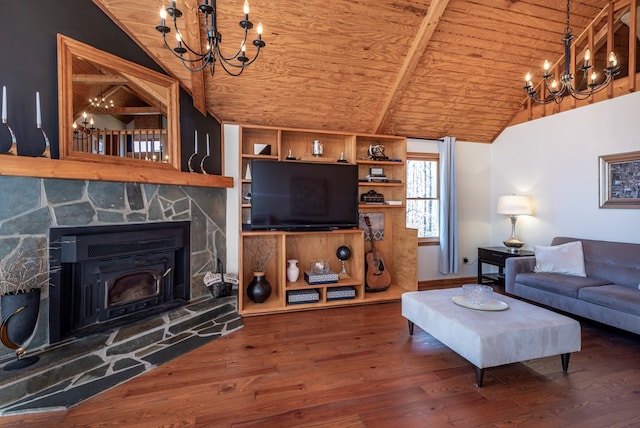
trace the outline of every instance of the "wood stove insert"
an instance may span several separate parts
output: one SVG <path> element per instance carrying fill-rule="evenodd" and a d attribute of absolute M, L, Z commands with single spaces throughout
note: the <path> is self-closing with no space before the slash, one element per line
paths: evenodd
<path fill-rule="evenodd" d="M 79 337 L 119 326 L 187 303 L 190 298 L 189 251 L 189 222 L 164 222 L 154 223 L 68 228 L 51 228 L 50 233 L 50 260 L 59 262 L 61 269 L 52 275 L 50 291 L 50 340 L 52 344 L 71 336 Z"/>

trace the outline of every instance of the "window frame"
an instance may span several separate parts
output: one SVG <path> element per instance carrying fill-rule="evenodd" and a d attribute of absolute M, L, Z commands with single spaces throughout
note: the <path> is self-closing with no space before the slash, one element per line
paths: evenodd
<path fill-rule="evenodd" d="M 440 165 L 439 153 L 415 152 L 407 152 L 406 157 L 407 162 L 411 160 L 420 161 L 435 161 L 439 172 Z M 409 182 L 407 177 L 405 194 L 405 198 L 407 201 L 412 200 L 436 200 L 440 203 L 440 174 L 437 175 L 436 192 L 436 197 L 428 198 L 410 198 L 406 195 L 409 189 Z M 434 246 L 440 244 L 440 236 L 436 237 L 424 237 L 422 238 L 418 237 L 418 246 Z"/>

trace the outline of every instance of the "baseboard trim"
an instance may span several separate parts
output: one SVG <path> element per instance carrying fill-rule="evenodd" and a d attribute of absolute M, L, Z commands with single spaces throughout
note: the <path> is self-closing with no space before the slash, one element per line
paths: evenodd
<path fill-rule="evenodd" d="M 477 276 L 467 277 L 446 278 L 433 280 L 419 281 L 418 284 L 418 291 L 424 290 L 435 289 L 450 288 L 463 285 L 469 283 L 477 283 Z"/>

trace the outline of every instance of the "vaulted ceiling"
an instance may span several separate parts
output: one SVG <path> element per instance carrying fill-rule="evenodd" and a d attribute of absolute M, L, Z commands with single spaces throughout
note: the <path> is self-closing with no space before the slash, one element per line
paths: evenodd
<path fill-rule="evenodd" d="M 380 133 L 422 138 L 436 138 L 449 135 L 465 141 L 492 142 L 520 109 L 526 93 L 522 90 L 526 71 L 539 73 L 544 59 L 557 60 L 561 55 L 566 16 L 566 0 L 341 0 L 250 0 L 250 18 L 254 23 L 263 22 L 265 47 L 256 62 L 239 77 L 230 77 L 218 67 L 215 74 L 190 72 L 164 47 L 161 36 L 154 28 L 159 22 L 159 10 L 169 0 L 93 0 L 169 73 L 181 81 L 183 87 L 194 96 L 194 102 L 223 121 L 284 127 L 337 130 L 362 133 Z M 218 0 L 218 23 L 223 39 L 222 47 L 230 53 L 239 47 L 241 34 L 238 22 L 241 18 L 243 0 Z M 602 9 L 609 0 L 574 0 L 571 4 L 571 24 L 574 34 L 579 34 Z M 197 0 L 178 0 L 177 5 L 185 14 L 183 20 L 195 21 Z"/>

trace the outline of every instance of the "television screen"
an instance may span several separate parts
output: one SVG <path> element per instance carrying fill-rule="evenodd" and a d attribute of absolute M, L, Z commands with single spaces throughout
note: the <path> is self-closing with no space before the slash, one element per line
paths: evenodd
<path fill-rule="evenodd" d="M 251 164 L 251 229 L 306 230 L 320 230 L 358 227 L 358 169 L 356 165 L 294 162 L 283 162 L 271 160 L 253 160 Z"/>

